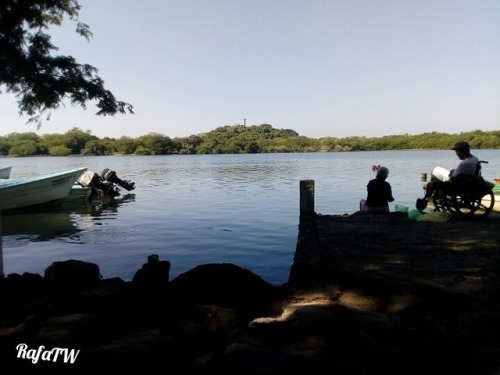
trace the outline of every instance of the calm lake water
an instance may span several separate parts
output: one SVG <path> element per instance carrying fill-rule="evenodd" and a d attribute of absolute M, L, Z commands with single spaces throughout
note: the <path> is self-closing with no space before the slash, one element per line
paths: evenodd
<path fill-rule="evenodd" d="M 2 158 L 0 166 L 12 166 L 11 178 L 65 170 L 83 166 L 99 174 L 105 167 L 115 170 L 120 178 L 134 180 L 137 188 L 129 194 L 125 190 L 117 203 L 103 206 L 85 206 L 65 205 L 59 210 L 34 214 L 2 215 L 4 273 L 42 272 L 54 261 L 77 259 L 97 263 L 104 278 L 119 277 L 128 281 L 153 252 L 171 263 L 170 279 L 198 265 L 208 263 L 233 263 L 250 270 L 272 284 L 279 285 L 287 281 L 296 246 L 300 205 L 299 182 L 304 179 L 315 179 L 315 212 L 322 214 L 343 214 L 357 211 L 360 198 L 365 198 L 367 181 L 375 177 L 371 165 L 387 165 L 395 201 L 390 205 L 401 204 L 414 208 L 415 199 L 424 195 L 419 175 L 424 171 L 429 177 L 435 165 L 453 169 L 459 161 L 453 151 L 384 151 L 380 152 L 232 155 L 64 157 Z M 500 150 L 478 150 L 473 154 L 490 163 L 483 166 L 483 177 L 490 180 L 500 176 Z"/>

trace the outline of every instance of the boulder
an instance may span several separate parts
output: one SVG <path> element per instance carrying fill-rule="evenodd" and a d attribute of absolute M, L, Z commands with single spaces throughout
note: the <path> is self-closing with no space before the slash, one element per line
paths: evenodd
<path fill-rule="evenodd" d="M 250 271 L 230 263 L 222 263 L 220 264 L 208 264 L 200 265 L 178 276 L 170 282 L 170 292 L 173 299 L 185 306 L 215 305 L 248 312 L 267 311 L 278 296 L 278 289 Z"/>
<path fill-rule="evenodd" d="M 158 254 L 152 254 L 148 256 L 147 262 L 135 274 L 132 280 L 133 284 L 143 290 L 157 291 L 165 288 L 169 282 L 169 273 L 171 265 L 170 261 L 160 261 Z"/>
<path fill-rule="evenodd" d="M 71 260 L 53 262 L 44 272 L 44 277 L 50 290 L 84 289 L 94 288 L 100 282 L 101 278 L 100 270 L 98 265 L 93 263 L 77 260 L 69 259 Z"/>

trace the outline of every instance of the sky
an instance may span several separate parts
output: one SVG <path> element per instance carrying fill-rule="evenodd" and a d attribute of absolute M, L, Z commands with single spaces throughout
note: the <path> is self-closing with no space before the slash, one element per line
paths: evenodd
<path fill-rule="evenodd" d="M 44 121 L 40 129 L 20 116 L 15 96 L 0 91 L 0 136 L 15 132 L 62 133 L 76 127 L 100 137 L 137 137 L 150 133 L 159 133 L 173 138 L 208 132 L 221 126 L 240 124 L 252 125 L 269 124 L 278 129 L 292 129 L 310 138 L 359 136 L 374 137 L 399 134 L 418 134 L 435 131 L 453 134 L 476 130 L 500 130 L 500 0 L 112 0 L 78 0 L 82 7 L 79 18 L 90 27 L 93 37 L 89 42 L 74 31 L 76 25 L 69 20 L 49 31 L 58 54 L 71 55 L 80 63 L 95 66 L 106 87 L 119 99 L 134 105 L 134 114 L 99 117 L 92 102 L 86 110 L 69 105 L 52 112 L 50 120 Z"/>

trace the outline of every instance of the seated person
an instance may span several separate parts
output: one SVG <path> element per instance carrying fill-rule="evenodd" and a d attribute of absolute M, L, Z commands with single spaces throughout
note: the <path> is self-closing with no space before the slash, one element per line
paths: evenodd
<path fill-rule="evenodd" d="M 426 198 L 431 196 L 435 190 L 441 190 L 453 186 L 449 184 L 465 183 L 470 182 L 473 178 L 477 177 L 477 170 L 479 163 L 479 159 L 475 156 L 471 154 L 469 145 L 466 141 L 461 141 L 456 143 L 452 150 L 455 150 L 457 157 L 461 160 L 455 169 L 450 170 L 446 176 L 445 169 L 437 166 L 432 173 L 431 180 L 426 187 L 426 192 L 425 196 Z"/>
<path fill-rule="evenodd" d="M 367 188 L 367 199 L 362 199 L 360 202 L 360 211 L 365 212 L 377 212 L 379 213 L 390 212 L 388 202 L 394 201 L 391 185 L 386 180 L 390 171 L 385 167 L 380 167 L 377 171 L 376 178 L 369 181 Z"/>

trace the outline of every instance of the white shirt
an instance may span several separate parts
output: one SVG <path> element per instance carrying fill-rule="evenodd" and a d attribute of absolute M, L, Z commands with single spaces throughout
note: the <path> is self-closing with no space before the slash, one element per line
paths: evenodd
<path fill-rule="evenodd" d="M 475 175 L 476 172 L 476 168 L 479 162 L 479 160 L 476 156 L 472 156 L 470 157 L 465 159 L 461 161 L 453 172 L 452 176 L 455 177 L 459 175 Z"/>

